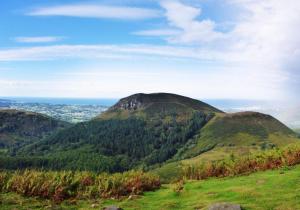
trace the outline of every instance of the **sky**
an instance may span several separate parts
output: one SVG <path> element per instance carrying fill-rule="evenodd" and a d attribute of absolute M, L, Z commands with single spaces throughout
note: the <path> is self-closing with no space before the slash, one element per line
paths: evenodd
<path fill-rule="evenodd" d="M 0 96 L 62 97 L 95 98 L 118 98 L 139 92 L 149 93 L 154 92 L 170 92 L 201 99 L 216 99 L 283 100 L 297 103 L 300 89 L 300 1 L 296 0 L 145 0 L 60 0 L 10 0 L 0 2 Z"/>

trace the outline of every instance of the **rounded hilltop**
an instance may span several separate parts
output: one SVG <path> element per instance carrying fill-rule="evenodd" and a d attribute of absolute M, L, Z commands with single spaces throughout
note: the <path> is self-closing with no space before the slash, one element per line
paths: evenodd
<path fill-rule="evenodd" d="M 132 111 L 144 109 L 157 105 L 161 106 L 166 105 L 170 105 L 168 106 L 172 107 L 172 105 L 180 107 L 184 107 L 190 109 L 206 112 L 214 112 L 221 113 L 222 111 L 201 101 L 187 97 L 175 94 L 169 93 L 154 93 L 148 94 L 142 93 L 138 93 L 121 99 L 115 105 L 111 107 L 108 111 L 124 110 Z"/>

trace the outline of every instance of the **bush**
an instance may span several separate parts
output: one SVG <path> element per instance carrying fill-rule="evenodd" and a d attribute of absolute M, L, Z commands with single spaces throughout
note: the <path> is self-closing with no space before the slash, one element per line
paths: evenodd
<path fill-rule="evenodd" d="M 187 179 L 197 179 L 195 180 L 205 179 L 211 177 L 222 177 L 238 175 L 257 171 L 261 171 L 265 170 L 274 169 L 287 166 L 292 166 L 300 163 L 300 144 L 295 144 L 289 146 L 282 149 L 274 149 L 255 153 L 245 156 L 238 158 L 232 156 L 224 160 L 191 165 L 188 166 L 183 169 L 183 177 Z"/>
<path fill-rule="evenodd" d="M 149 191 L 157 189 L 160 187 L 160 181 L 158 177 L 147 173 L 136 171 L 131 171 L 123 173 L 111 174 L 96 174 L 89 172 L 76 172 L 66 171 L 60 172 L 46 171 L 27 170 L 23 171 L 8 172 L 4 171 L 0 172 L 0 188 L 1 192 L 14 192 L 26 196 L 35 196 L 50 199 L 58 203 L 66 199 L 79 197 L 82 198 L 86 197 L 99 198 L 118 198 L 132 194 L 140 194 L 145 191 Z"/>
<path fill-rule="evenodd" d="M 173 189 L 173 190 L 178 196 L 184 189 L 184 184 L 185 184 L 183 179 L 182 179 L 178 181 L 174 184 Z"/>

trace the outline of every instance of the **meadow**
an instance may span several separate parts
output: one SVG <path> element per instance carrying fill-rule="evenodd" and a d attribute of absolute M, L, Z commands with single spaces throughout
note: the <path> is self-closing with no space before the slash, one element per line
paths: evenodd
<path fill-rule="evenodd" d="M 98 174 L 92 172 L 50 171 L 27 170 L 21 171 L 0 171 L 0 201 L 1 209 L 11 209 L 15 207 L 27 209 L 42 209 L 46 208 L 63 209 L 91 209 L 95 207 L 102 207 L 114 204 L 126 209 L 205 209 L 211 204 L 217 202 L 229 202 L 241 204 L 244 209 L 274 209 L 279 210 L 300 209 L 299 197 L 300 187 L 300 144 L 294 144 L 280 149 L 276 148 L 238 157 L 232 155 L 224 160 L 212 161 L 191 164 L 182 169 L 177 175 L 177 181 L 162 185 L 159 176 L 139 171 L 131 171 L 123 173 L 109 174 L 102 173 Z"/>
<path fill-rule="evenodd" d="M 159 190 L 152 192 L 146 192 L 141 196 L 137 196 L 132 199 L 83 199 L 72 199 L 66 200 L 59 204 L 55 204 L 49 200 L 32 197 L 25 197 L 15 193 L 0 193 L 1 209 L 6 210 L 16 209 L 20 210 L 35 209 L 72 209 L 77 210 L 101 209 L 106 206 L 115 205 L 119 206 L 126 210 L 138 210 L 142 209 L 147 210 L 185 210 L 206 209 L 210 204 L 218 202 L 227 202 L 240 204 L 244 210 L 291 210 L 300 209 L 300 166 L 287 167 L 240 176 L 221 178 L 211 178 L 206 180 L 194 181 L 186 181 L 181 192 L 175 192 L 174 189 L 175 184 L 171 184 L 163 185 Z"/>

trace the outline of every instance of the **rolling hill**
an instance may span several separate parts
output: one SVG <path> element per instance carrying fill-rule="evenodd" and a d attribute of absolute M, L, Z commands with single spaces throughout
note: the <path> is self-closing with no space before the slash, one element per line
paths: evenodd
<path fill-rule="evenodd" d="M 17 156 L 31 158 L 25 163 L 34 162 L 39 166 L 54 169 L 72 169 L 117 172 L 135 168 L 152 169 L 162 165 L 164 167 L 155 169 L 163 171 L 167 169 L 170 173 L 183 163 L 193 161 L 204 161 L 208 159 L 220 159 L 233 153 L 243 154 L 253 150 L 258 150 L 279 147 L 298 141 L 296 134 L 283 124 L 271 116 L 254 112 L 245 112 L 230 114 L 225 113 L 218 109 L 200 101 L 179 95 L 165 93 L 143 94 L 139 93 L 122 99 L 108 110 L 92 120 L 87 122 L 77 124 L 69 128 L 60 131 L 43 140 L 34 142 L 30 145 L 17 149 Z M 23 165 L 22 160 L 18 159 L 18 166 Z M 29 166 L 36 167 L 35 163 Z"/>
<path fill-rule="evenodd" d="M 19 150 L 20 155 L 28 155 L 38 157 L 60 158 L 61 162 L 67 162 L 66 167 L 95 170 L 122 171 L 137 167 L 142 167 L 144 168 L 157 163 L 161 163 L 173 157 L 182 146 L 190 139 L 217 113 L 222 113 L 221 111 L 209 105 L 199 101 L 185 97 L 172 94 L 159 93 L 150 95 L 142 94 L 138 94 L 122 99 L 114 106 L 91 121 L 77 124 L 56 134 L 45 140 Z M 54 165 L 53 168 L 60 168 L 61 166 Z"/>
<path fill-rule="evenodd" d="M 24 146 L 24 145 L 38 141 L 50 135 L 59 130 L 66 128 L 70 126 L 70 124 L 60 121 L 54 119 L 47 116 L 31 112 L 20 111 L 14 110 L 8 110 L 0 110 L 0 148 L 19 147 Z"/>
<path fill-rule="evenodd" d="M 182 155 L 184 160 L 188 157 L 194 157 L 210 148 L 216 149 L 224 147 L 249 147 L 263 149 L 284 146 L 290 143 L 294 143 L 298 140 L 295 133 L 290 129 L 279 121 L 271 116 L 255 112 L 238 112 L 240 113 L 226 114 L 220 114 L 216 116 L 202 129 L 200 134 L 195 138 L 194 145 L 189 147 Z"/>
<path fill-rule="evenodd" d="M 270 149 L 276 147 L 283 147 L 300 141 L 295 133 L 289 128 L 276 119 L 269 115 L 255 112 L 238 112 L 240 113 L 218 114 L 205 125 L 196 136 L 183 147 L 173 158 L 169 163 L 163 165 L 153 170 L 164 180 L 168 180 L 176 177 L 180 173 L 182 168 L 189 165 L 198 164 L 208 161 L 222 160 L 230 156 L 243 156 L 256 151 Z"/>
<path fill-rule="evenodd" d="M 222 111 L 201 101 L 186 97 L 174 94 L 166 93 L 158 93 L 148 94 L 138 93 L 122 99 L 113 106 L 106 112 L 99 116 L 99 118 L 103 118 L 105 119 L 115 117 L 135 115 L 137 116 L 142 115 L 152 116 L 163 113 L 169 114 L 171 113 L 180 114 L 195 111 L 199 111 L 207 114 L 214 113 L 222 113 Z"/>

